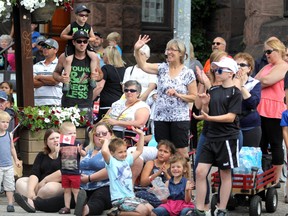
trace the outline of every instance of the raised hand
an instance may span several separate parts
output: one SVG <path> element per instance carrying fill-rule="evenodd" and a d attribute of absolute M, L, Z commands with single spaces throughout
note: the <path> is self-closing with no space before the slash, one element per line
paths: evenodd
<path fill-rule="evenodd" d="M 134 48 L 136 50 L 138 50 L 151 40 L 149 36 L 150 35 L 144 35 L 143 37 L 140 35 L 137 42 L 135 43 Z"/>

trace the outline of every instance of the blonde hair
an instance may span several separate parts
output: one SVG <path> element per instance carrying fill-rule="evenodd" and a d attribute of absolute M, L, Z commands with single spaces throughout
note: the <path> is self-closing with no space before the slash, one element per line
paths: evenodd
<path fill-rule="evenodd" d="M 185 45 L 181 40 L 177 39 L 173 39 L 169 41 L 166 46 L 166 49 L 173 48 L 173 47 L 177 49 L 182 55 L 181 57 L 180 55 L 180 60 L 181 64 L 183 64 L 185 59 L 186 59 L 187 55 L 186 53 L 186 49 Z"/>
<path fill-rule="evenodd" d="M 0 120 L 3 121 L 3 120 L 6 121 L 10 121 L 11 119 L 11 117 L 6 111 L 0 110 Z"/>
<path fill-rule="evenodd" d="M 185 178 L 189 178 L 190 177 L 190 173 L 189 172 L 191 171 L 190 166 L 188 162 L 189 162 L 189 160 L 179 153 L 178 152 L 171 157 L 169 163 L 170 161 L 170 168 L 173 163 L 180 162 L 182 164 L 183 168 L 183 175 Z"/>
<path fill-rule="evenodd" d="M 117 32 L 110 32 L 112 33 L 108 34 L 107 39 L 109 41 L 115 41 L 118 45 L 121 41 L 121 35 Z"/>
<path fill-rule="evenodd" d="M 98 123 L 94 125 L 92 129 L 89 133 L 89 143 L 87 147 L 87 150 L 93 150 L 95 145 L 93 137 L 96 132 L 96 129 L 100 126 L 104 126 L 108 131 L 111 135 L 112 136 L 113 136 L 113 132 L 111 128 L 107 123 L 103 122 L 98 122 Z"/>
<path fill-rule="evenodd" d="M 119 52 L 116 47 L 112 46 L 109 46 L 105 48 L 105 54 L 108 60 L 109 64 L 110 64 L 116 67 L 124 67 L 124 63 L 125 64 Z"/>
<path fill-rule="evenodd" d="M 76 127 L 72 122 L 66 121 L 67 122 L 63 122 L 60 127 L 59 130 L 61 134 L 66 134 L 68 130 L 75 129 L 76 132 Z"/>
<path fill-rule="evenodd" d="M 267 40 L 266 40 L 264 44 L 279 52 L 283 60 L 285 58 L 286 50 L 286 48 L 284 44 L 277 38 L 273 39 L 275 38 L 271 39 L 271 38 Z"/>
<path fill-rule="evenodd" d="M 195 59 L 194 47 L 192 43 L 190 41 L 190 58 L 191 60 Z"/>

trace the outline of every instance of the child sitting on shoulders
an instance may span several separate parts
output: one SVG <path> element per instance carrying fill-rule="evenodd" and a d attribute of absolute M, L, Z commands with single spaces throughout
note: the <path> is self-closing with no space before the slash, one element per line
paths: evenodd
<path fill-rule="evenodd" d="M 113 208 L 109 212 L 107 215 L 121 215 L 122 212 L 119 213 L 119 210 L 122 211 L 124 216 L 128 212 L 134 212 L 140 215 L 150 216 L 153 207 L 146 201 L 136 197 L 133 190 L 132 176 L 132 172 L 130 167 L 133 163 L 141 154 L 143 150 L 144 142 L 144 133 L 141 129 L 137 129 L 132 126 L 132 130 L 137 133 L 140 137 L 137 146 L 136 150 L 131 154 L 127 154 L 127 145 L 125 141 L 120 138 L 113 138 L 109 144 L 109 140 L 105 140 L 102 149 L 102 154 L 105 161 L 108 174 L 110 182 L 110 191 Z"/>
<path fill-rule="evenodd" d="M 67 26 L 62 32 L 60 36 L 63 39 L 68 40 L 67 46 L 66 47 L 65 54 L 66 58 L 64 64 L 64 71 L 65 75 L 69 77 L 70 75 L 71 69 L 71 65 L 73 60 L 74 54 L 74 47 L 72 42 L 74 33 L 80 30 L 82 30 L 86 32 L 89 36 L 89 41 L 94 41 L 95 39 L 94 33 L 92 28 L 87 22 L 87 21 L 90 11 L 85 5 L 78 5 L 75 10 L 76 20 L 72 23 Z M 90 65 L 91 74 L 97 71 L 99 72 L 100 70 L 99 59 L 97 55 L 93 50 L 93 49 L 88 46 L 87 50 L 87 54 L 91 60 Z M 89 83 L 92 88 L 96 88 L 96 80 L 90 78 Z M 64 83 L 63 87 L 63 91 L 69 91 L 70 87 L 69 83 Z M 88 43 L 88 39 L 87 41 L 81 41 L 79 40 L 80 43 Z"/>
<path fill-rule="evenodd" d="M 189 176 L 189 164 L 186 158 L 178 153 L 170 159 L 170 169 L 172 177 L 169 181 L 166 182 L 166 186 L 168 187 L 170 194 L 167 200 L 167 202 L 152 210 L 151 216 L 163 216 L 178 215 L 183 216 L 190 212 L 194 209 L 194 205 L 191 200 L 192 200 L 192 190 L 194 186 L 194 183 L 187 179 Z"/>

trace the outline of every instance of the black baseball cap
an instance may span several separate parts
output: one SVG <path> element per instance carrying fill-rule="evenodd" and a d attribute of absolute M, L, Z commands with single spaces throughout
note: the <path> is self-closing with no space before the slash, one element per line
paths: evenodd
<path fill-rule="evenodd" d="M 92 12 L 84 5 L 77 5 L 76 9 L 75 10 L 75 14 L 77 14 L 83 11 L 86 11 L 88 13 Z"/>
<path fill-rule="evenodd" d="M 94 35 L 99 37 L 102 38 L 103 38 L 101 33 L 96 31 L 95 33 L 94 31 Z"/>
<path fill-rule="evenodd" d="M 82 30 L 79 30 L 75 32 L 73 36 L 73 40 L 75 40 L 79 38 L 85 38 L 89 39 L 89 37 L 88 33 Z"/>

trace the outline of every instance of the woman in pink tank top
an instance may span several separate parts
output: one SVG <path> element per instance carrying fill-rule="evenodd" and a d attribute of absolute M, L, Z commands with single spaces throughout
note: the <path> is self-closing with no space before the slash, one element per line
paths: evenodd
<path fill-rule="evenodd" d="M 284 101 L 285 92 L 284 91 L 284 76 L 288 69 L 288 64 L 284 61 L 285 53 L 285 46 L 278 38 L 272 37 L 265 41 L 264 46 L 264 52 L 269 63 L 254 77 L 261 82 L 262 89 L 261 92 L 261 99 L 257 109 L 261 117 L 261 123 L 262 133 L 261 144 L 260 144 L 263 154 L 267 154 L 267 147 L 269 143 L 271 147 L 272 157 L 272 164 L 277 167 L 277 181 L 279 180 L 284 159 L 284 152 L 282 146 L 283 137 L 282 133 L 282 129 L 280 123 L 282 113 L 286 108 Z"/>

